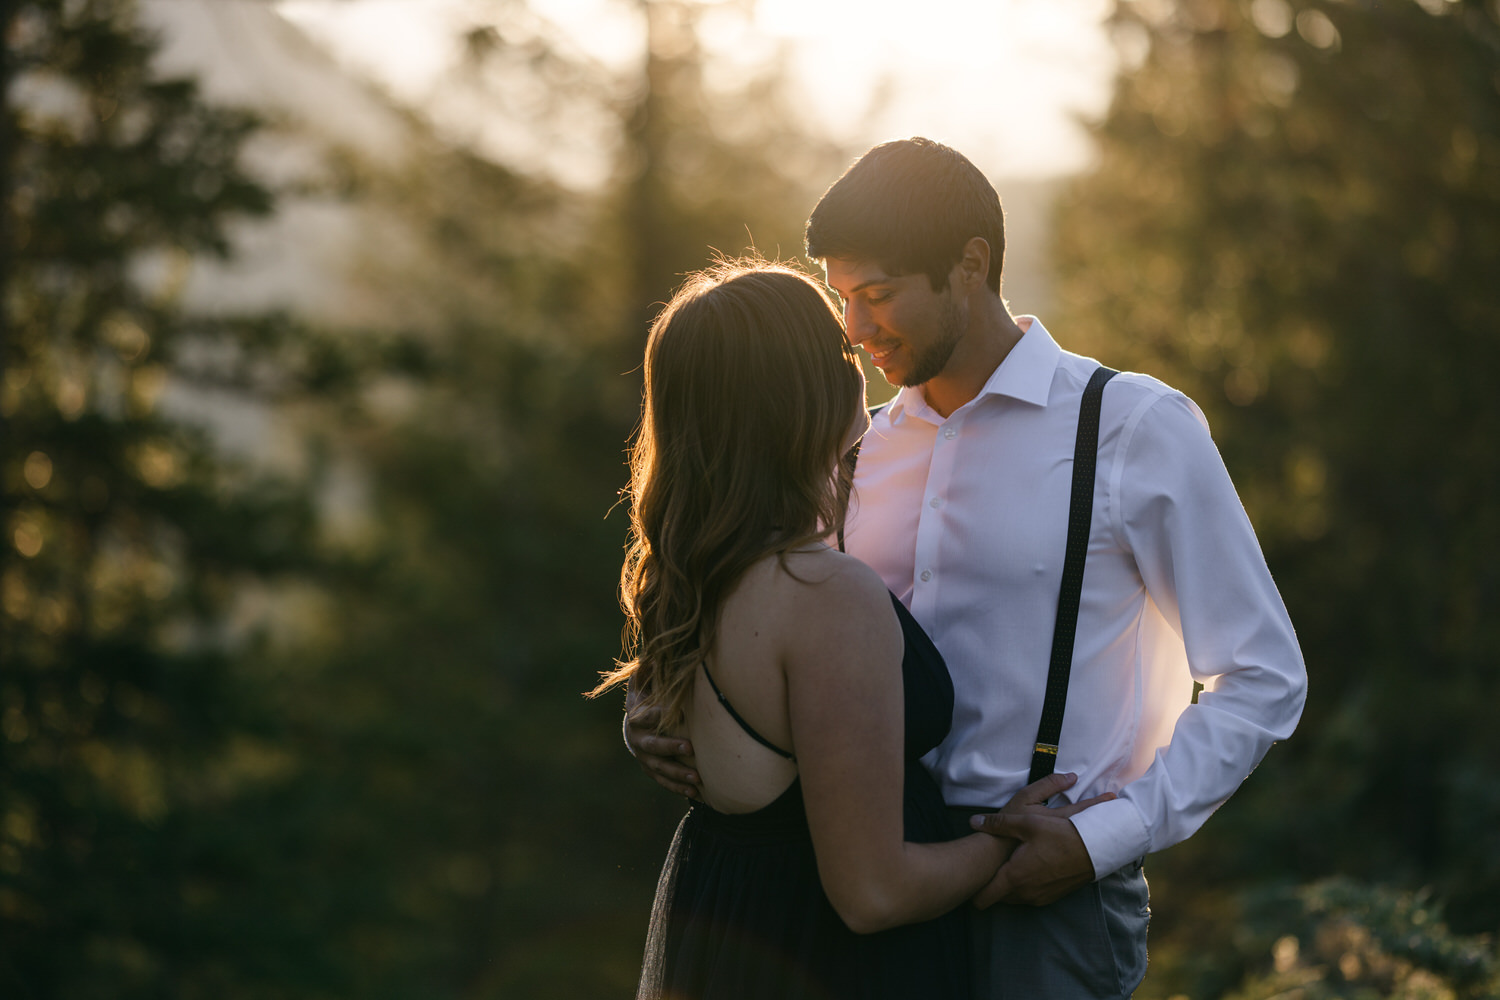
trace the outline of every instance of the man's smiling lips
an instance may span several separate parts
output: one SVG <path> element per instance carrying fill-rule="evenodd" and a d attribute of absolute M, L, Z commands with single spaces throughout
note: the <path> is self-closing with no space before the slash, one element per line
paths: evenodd
<path fill-rule="evenodd" d="M 891 345 L 878 349 L 872 346 L 862 345 L 863 348 L 869 356 L 872 362 L 877 366 L 881 366 L 895 353 L 899 345 Z"/>

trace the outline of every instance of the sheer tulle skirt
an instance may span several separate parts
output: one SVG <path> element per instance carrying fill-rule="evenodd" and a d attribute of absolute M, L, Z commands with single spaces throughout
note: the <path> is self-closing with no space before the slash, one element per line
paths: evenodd
<path fill-rule="evenodd" d="M 659 881 L 637 1000 L 890 1000 L 915 998 L 966 998 L 968 989 L 966 916 L 961 910 L 940 919 L 870 935 L 857 935 L 847 929 L 822 892 L 802 804 L 800 785 L 795 783 L 772 804 L 751 814 L 726 815 L 696 803 L 678 827 Z M 941 830 L 947 825 L 938 801 L 924 811 Z M 934 835 L 915 839 L 942 839 L 935 829 Z"/>

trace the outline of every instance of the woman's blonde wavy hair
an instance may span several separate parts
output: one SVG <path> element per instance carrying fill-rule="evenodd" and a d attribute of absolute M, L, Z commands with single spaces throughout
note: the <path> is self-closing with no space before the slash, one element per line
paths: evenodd
<path fill-rule="evenodd" d="M 771 553 L 784 561 L 787 552 L 841 530 L 853 463 L 839 453 L 863 402 L 862 379 L 836 307 L 815 279 L 789 266 L 751 259 L 721 262 L 689 277 L 652 325 L 645 353 L 643 417 L 630 453 L 631 531 L 621 576 L 621 603 L 627 617 L 623 656 L 589 695 L 595 696 L 628 679 L 641 703 L 662 708 L 661 732 L 681 724 L 698 664 L 713 650 L 719 607 L 748 567 Z"/>

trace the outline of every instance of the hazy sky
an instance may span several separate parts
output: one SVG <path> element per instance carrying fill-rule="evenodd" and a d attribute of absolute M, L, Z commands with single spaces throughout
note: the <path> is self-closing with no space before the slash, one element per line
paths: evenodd
<path fill-rule="evenodd" d="M 962 150 L 993 178 L 1043 176 L 1080 169 L 1089 157 L 1088 139 L 1073 119 L 1079 114 L 1098 116 L 1106 105 L 1116 60 L 1100 24 L 1110 0 L 758 0 L 753 21 L 744 18 L 745 3 L 723 3 L 705 23 L 705 41 L 716 58 L 710 69 L 727 76 L 781 40 L 792 44 L 799 85 L 813 118 L 837 137 L 855 145 L 920 133 L 949 143 Z M 281 10 L 315 36 L 326 40 L 342 59 L 381 78 L 399 96 L 418 103 L 431 103 L 436 79 L 453 56 L 453 28 L 465 10 L 484 9 L 486 0 L 279 0 Z M 579 47 L 607 64 L 625 65 L 638 56 L 643 33 L 632 4 L 623 0 L 532 0 L 531 7 L 557 23 Z M 586 180 L 592 169 L 581 149 L 556 164 Z M 880 114 L 871 115 L 872 100 L 884 76 L 892 82 L 889 100 Z M 502 132 L 501 142 L 524 142 L 522 137 L 476 123 L 474 135 Z M 480 110 L 448 108 L 449 125 Z"/>

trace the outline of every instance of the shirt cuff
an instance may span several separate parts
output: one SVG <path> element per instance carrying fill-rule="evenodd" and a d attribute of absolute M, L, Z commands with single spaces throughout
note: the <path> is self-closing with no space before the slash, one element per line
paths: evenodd
<path fill-rule="evenodd" d="M 1146 823 L 1136 806 L 1127 799 L 1117 798 L 1090 807 L 1074 815 L 1070 819 L 1083 841 L 1093 865 L 1096 880 L 1105 876 L 1144 856 L 1148 852 L 1150 839 Z"/>

